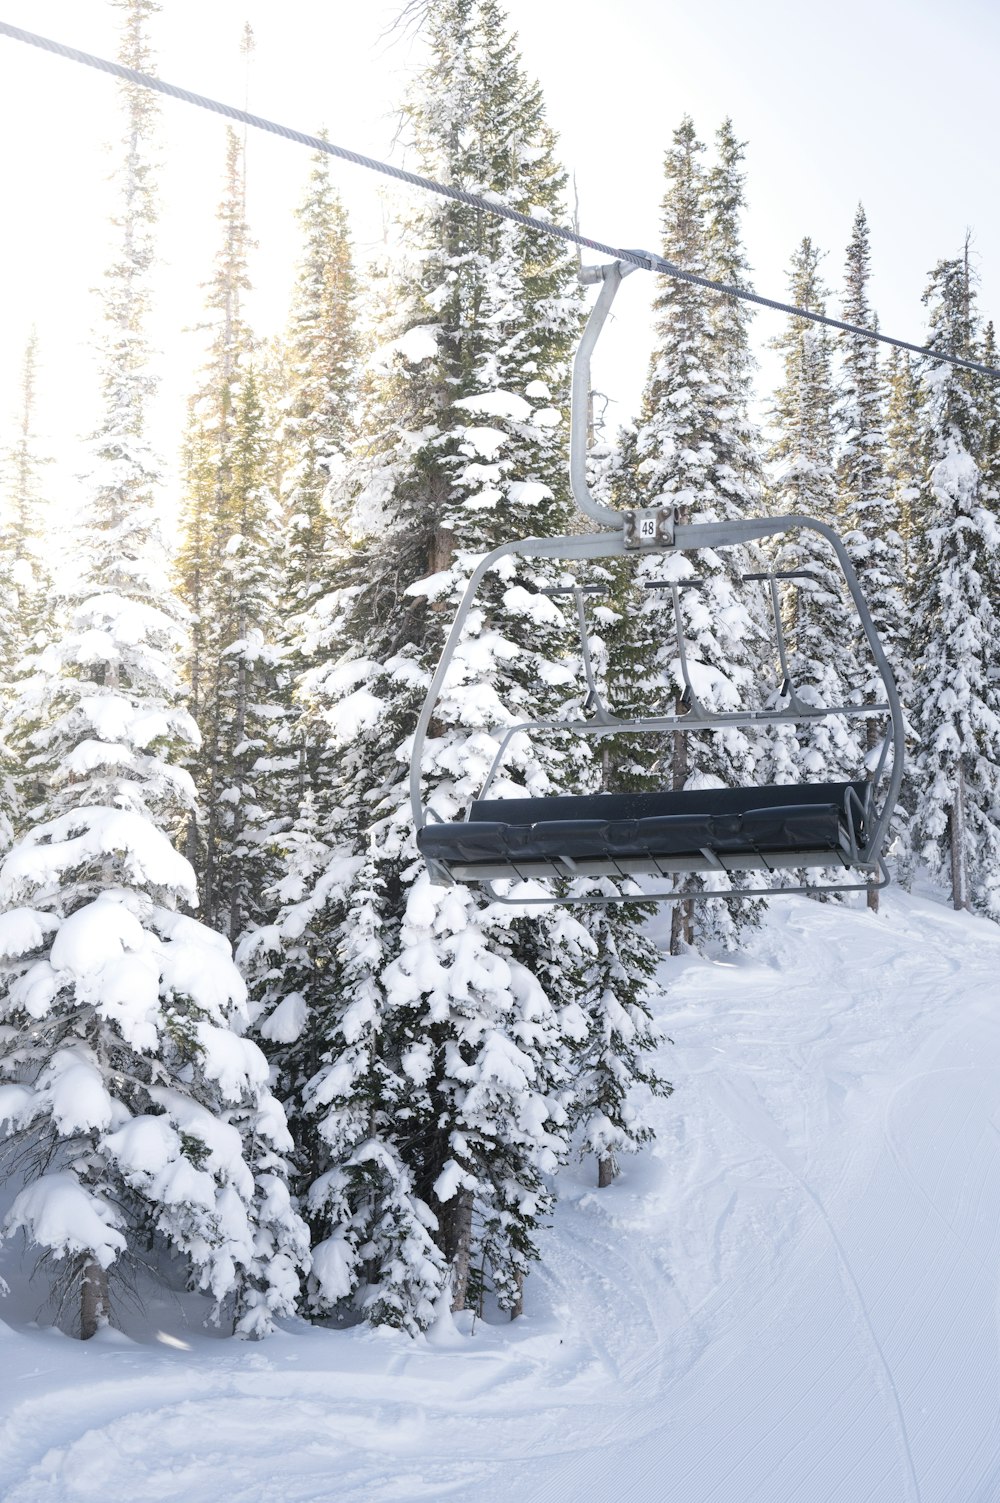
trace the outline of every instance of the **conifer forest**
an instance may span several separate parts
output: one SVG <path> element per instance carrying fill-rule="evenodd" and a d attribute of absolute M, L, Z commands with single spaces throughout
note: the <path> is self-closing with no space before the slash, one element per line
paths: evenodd
<path fill-rule="evenodd" d="M 203 366 L 191 372 L 170 494 L 149 431 L 159 378 L 150 320 L 159 292 L 157 159 L 163 102 L 136 83 L 116 80 L 120 133 L 112 148 L 115 250 L 95 294 L 101 421 L 83 440 L 73 525 L 47 505 L 49 438 L 36 387 L 50 352 L 34 335 L 22 352 L 18 409 L 0 415 L 0 1134 L 4 1255 L 30 1274 L 40 1321 L 76 1338 L 102 1333 L 158 1289 L 199 1295 L 201 1316 L 221 1334 L 263 1339 L 292 1323 L 421 1339 L 446 1317 L 502 1326 L 524 1315 L 546 1266 L 563 1183 L 612 1196 L 684 1107 L 684 966 L 754 967 L 779 909 L 765 896 L 726 898 L 743 879 L 713 870 L 690 879 L 695 897 L 657 907 L 653 884 L 601 875 L 548 884 L 508 883 L 505 903 L 476 886 L 433 882 L 416 844 L 408 780 L 416 719 L 467 581 L 484 554 L 510 540 L 584 534 L 569 482 L 569 378 L 593 288 L 581 285 L 576 247 L 462 203 L 410 192 L 375 252 L 358 250 L 330 156 L 287 148 L 303 184 L 296 222 L 297 266 L 283 329 L 252 327 L 248 311 L 255 227 L 247 221 L 246 132 L 229 125 L 218 164 L 217 249 L 187 323 L 205 329 Z M 752 338 L 763 316 L 748 303 L 659 275 L 642 403 L 630 417 L 590 398 L 588 486 L 606 507 L 672 509 L 681 523 L 801 514 L 832 526 L 844 541 L 900 692 L 906 724 L 905 774 L 885 856 L 892 885 L 798 899 L 791 911 L 814 936 L 840 921 L 890 926 L 897 894 L 932 895 L 943 922 L 1000 922 L 1000 382 L 931 355 L 1000 364 L 968 239 L 943 244 L 905 334 L 932 354 L 912 353 L 800 318 L 766 317 L 777 385 L 764 388 Z M 420 788 L 434 820 L 461 820 L 511 725 L 589 714 L 575 603 L 601 694 L 619 715 L 682 714 L 696 698 L 708 713 L 799 704 L 804 717 L 647 738 L 512 735 L 498 786 L 503 798 L 846 782 L 876 771 L 883 744 L 872 719 L 810 716 L 810 709 L 877 698 L 870 655 L 821 539 L 802 536 L 621 560 L 514 559 L 487 576 L 429 725 Z M 424 47 L 400 106 L 400 138 L 411 170 L 565 226 L 574 220 L 572 181 L 500 0 L 428 0 L 406 8 Z M 664 120 L 659 253 L 686 271 L 742 289 L 755 285 L 742 234 L 749 185 L 739 120 Z M 875 331 L 869 219 L 860 204 L 840 246 L 788 245 L 784 300 Z M 156 75 L 158 0 L 108 0 L 117 12 L 120 63 Z M 772 580 L 784 634 L 779 664 L 762 577 Z"/>

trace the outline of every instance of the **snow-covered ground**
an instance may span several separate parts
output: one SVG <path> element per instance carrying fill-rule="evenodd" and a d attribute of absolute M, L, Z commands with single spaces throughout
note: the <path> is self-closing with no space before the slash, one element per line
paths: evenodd
<path fill-rule="evenodd" d="M 383 1333 L 292 1328 L 260 1345 L 217 1339 L 197 1327 L 189 1300 L 149 1306 L 129 1337 L 108 1333 L 85 1345 L 27 1324 L 34 1307 L 15 1277 L 0 1329 L 0 1496 L 4 1503 L 229 1503 L 416 1503 L 447 1498 L 480 1503 L 792 1503 L 995 1503 L 1000 1497 L 1000 929 L 925 900 L 890 892 L 879 917 L 796 898 L 776 904 L 751 953 L 725 965 L 690 959 L 665 962 L 670 983 L 668 1070 L 678 1089 L 658 1110 L 659 1140 L 607 1191 L 590 1189 L 582 1166 L 569 1171 L 542 1265 L 528 1283 L 526 1318 L 511 1325 L 440 1326 L 423 1342 Z"/>

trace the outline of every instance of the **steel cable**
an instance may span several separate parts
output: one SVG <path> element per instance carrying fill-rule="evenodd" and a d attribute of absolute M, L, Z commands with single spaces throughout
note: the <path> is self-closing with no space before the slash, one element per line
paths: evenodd
<path fill-rule="evenodd" d="M 540 233 L 637 267 L 794 317 L 904 350 L 928 359 L 1000 379 L 1000 370 L 968 358 L 932 349 L 765 296 L 750 289 L 720 282 L 686 270 L 652 252 L 620 248 L 588 237 L 556 223 L 528 215 L 504 203 L 498 196 L 476 193 L 439 182 L 397 166 L 364 155 L 315 136 L 208 97 L 0 20 L 0 34 L 171 98 L 176 99 L 448 199 L 515 222 Z"/>

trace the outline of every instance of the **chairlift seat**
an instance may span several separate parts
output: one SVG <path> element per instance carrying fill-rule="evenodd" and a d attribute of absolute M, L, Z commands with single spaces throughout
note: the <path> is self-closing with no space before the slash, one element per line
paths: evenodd
<path fill-rule="evenodd" d="M 678 871 L 729 871 L 864 863 L 867 836 L 865 814 L 869 784 L 862 782 L 728 788 L 473 801 L 467 821 L 425 824 L 418 832 L 418 846 L 432 867 L 452 881 L 474 881 L 523 876 L 671 874 Z"/>

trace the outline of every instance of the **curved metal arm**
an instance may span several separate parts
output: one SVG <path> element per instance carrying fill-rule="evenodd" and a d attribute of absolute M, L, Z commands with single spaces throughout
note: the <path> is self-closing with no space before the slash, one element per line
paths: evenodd
<path fill-rule="evenodd" d="M 579 510 L 603 526 L 616 529 L 623 524 L 623 514 L 601 504 L 592 495 L 587 484 L 586 464 L 589 425 L 590 371 L 591 354 L 603 327 L 625 272 L 636 269 L 619 262 L 613 262 L 604 266 L 587 269 L 586 280 L 602 279 L 601 291 L 587 321 L 573 363 L 571 394 L 570 474 L 572 494 Z"/>

